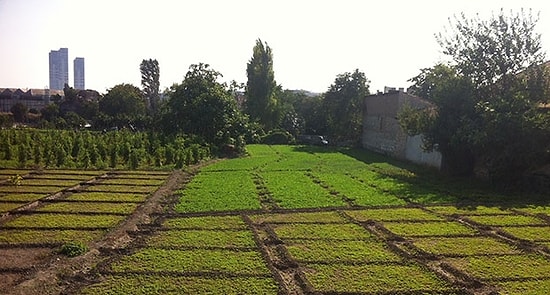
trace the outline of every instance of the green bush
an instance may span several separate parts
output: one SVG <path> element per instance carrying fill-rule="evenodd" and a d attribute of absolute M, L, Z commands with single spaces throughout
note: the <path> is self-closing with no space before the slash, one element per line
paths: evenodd
<path fill-rule="evenodd" d="M 276 131 L 272 131 L 266 135 L 262 137 L 262 143 L 267 144 L 293 144 L 295 141 L 294 137 L 288 132 L 286 131 L 278 130 Z"/>
<path fill-rule="evenodd" d="M 75 257 L 83 254 L 87 252 L 88 248 L 84 243 L 80 242 L 70 242 L 65 244 L 60 248 L 59 253 L 65 255 L 69 257 Z"/>

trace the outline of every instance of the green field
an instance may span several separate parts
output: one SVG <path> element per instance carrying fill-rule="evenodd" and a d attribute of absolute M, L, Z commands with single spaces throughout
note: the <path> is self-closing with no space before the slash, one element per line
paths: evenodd
<path fill-rule="evenodd" d="M 492 290 L 501 294 L 545 294 L 550 284 L 550 206 L 545 203 L 530 203 L 525 196 L 501 195 L 466 180 L 443 178 L 429 169 L 394 161 L 379 155 L 356 149 L 295 146 L 249 145 L 247 157 L 214 161 L 201 169 L 177 191 L 173 203 L 166 203 L 163 212 L 152 215 L 152 223 L 130 247 L 95 267 L 89 280 L 80 284 L 77 293 L 88 294 L 396 294 L 475 294 Z M 14 208 L 44 198 L 55 192 L 26 192 L 36 187 L 51 187 L 65 181 L 67 186 L 81 178 L 63 178 L 64 173 L 57 170 L 35 176 L 36 184 L 0 185 L 0 210 L 16 216 L 0 223 L 0 244 L 14 246 L 42 243 L 55 245 L 76 240 L 87 242 L 97 241 L 123 221 L 167 178 L 167 174 L 142 171 L 109 172 L 107 178 L 77 191 L 62 193 L 60 199 L 44 202 L 20 215 Z M 106 172 L 85 175 L 92 179 Z"/>

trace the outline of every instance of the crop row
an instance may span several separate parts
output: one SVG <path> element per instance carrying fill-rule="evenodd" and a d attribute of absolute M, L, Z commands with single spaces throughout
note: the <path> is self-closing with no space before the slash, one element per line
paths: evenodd
<path fill-rule="evenodd" d="M 251 216 L 251 220 L 256 224 L 267 225 L 272 229 L 277 238 L 282 240 L 290 259 L 296 261 L 299 266 L 300 274 L 310 287 L 312 292 L 325 293 L 361 293 L 367 291 L 373 293 L 390 293 L 409 292 L 428 293 L 451 292 L 456 291 L 450 284 L 421 265 L 413 262 L 407 262 L 399 255 L 391 250 L 389 246 L 375 235 L 357 224 L 351 222 L 342 215 L 334 212 L 291 213 L 285 214 L 267 214 Z"/>
<path fill-rule="evenodd" d="M 70 171 L 56 170 L 58 171 L 47 171 L 40 174 L 31 174 L 35 178 L 25 179 L 45 183 L 60 182 L 67 178 L 74 178 L 71 183 L 65 183 L 66 186 L 45 186 L 51 189 L 39 194 L 10 192 L 0 194 L 0 211 L 10 211 L 13 215 L 1 225 L 0 244 L 56 244 L 71 241 L 88 242 L 98 238 L 108 230 L 116 226 L 135 210 L 140 203 L 144 202 L 148 194 L 158 187 L 150 185 L 137 185 L 125 186 L 118 184 L 100 184 L 87 187 L 99 191 L 93 192 L 86 190 L 75 192 L 65 192 L 60 195 L 56 195 L 56 199 L 47 201 L 41 199 L 52 193 L 64 189 L 75 181 L 85 178 L 90 179 L 106 173 L 99 171 L 83 173 L 82 178 L 76 176 Z M 35 201 L 41 202 L 26 212 L 11 211 L 16 208 Z M 38 186 L 20 185 L 5 185 L 0 187 L 25 191 Z M 126 174 L 122 175 L 115 173 L 110 178 L 125 180 Z"/>
<path fill-rule="evenodd" d="M 146 241 L 145 245 L 129 255 L 123 256 L 103 269 L 105 280 L 89 286 L 82 290 L 84 294 L 144 294 L 191 293 L 259 294 L 278 294 L 278 287 L 258 250 L 252 233 L 241 218 L 237 216 L 169 218 L 162 222 L 163 229 Z M 133 283 L 139 283 L 137 290 Z"/>

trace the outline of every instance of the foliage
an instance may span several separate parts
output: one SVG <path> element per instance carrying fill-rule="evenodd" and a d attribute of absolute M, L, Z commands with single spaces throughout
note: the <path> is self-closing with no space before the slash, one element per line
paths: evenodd
<path fill-rule="evenodd" d="M 453 288 L 439 277 L 416 264 L 395 265 L 389 264 L 344 265 L 342 264 L 308 264 L 307 266 L 310 271 L 305 272 L 306 277 L 316 291 L 320 293 L 339 294 L 352 294 L 361 293 L 367 290 L 374 294 L 394 294 L 418 292 L 418 294 L 431 294 L 435 293 L 452 294 Z"/>
<path fill-rule="evenodd" d="M 123 203 L 119 202 L 115 203 L 100 202 L 70 202 L 55 202 L 36 209 L 37 212 L 54 212 L 77 213 L 87 213 L 118 214 L 131 214 L 135 210 L 139 203 Z"/>
<path fill-rule="evenodd" d="M 172 134 L 183 133 L 199 136 L 207 143 L 219 148 L 227 144 L 234 144 L 239 150 L 244 148 L 244 140 L 240 139 L 247 131 L 247 119 L 238 109 L 231 93 L 224 84 L 217 82 L 221 74 L 211 68 L 206 64 L 192 64 L 186 75 L 184 81 L 171 87 L 163 124 L 164 130 Z"/>
<path fill-rule="evenodd" d="M 78 240 L 84 242 L 95 240 L 105 233 L 103 230 L 76 230 L 54 229 L 42 229 L 38 230 L 32 229 L 2 229 L 0 232 L 0 244 L 17 244 L 21 243 L 26 244 L 59 243 L 66 243 Z"/>
<path fill-rule="evenodd" d="M 504 243 L 492 238 L 479 236 L 473 237 L 447 237 L 427 238 L 415 239 L 414 245 L 422 250 L 435 255 L 455 256 L 478 255 L 497 255 L 520 254 L 518 250 L 508 244 Z"/>
<path fill-rule="evenodd" d="M 325 114 L 328 127 L 328 135 L 332 138 L 339 140 L 353 140 L 354 142 L 358 140 L 362 131 L 363 100 L 369 93 L 369 85 L 370 81 L 366 78 L 365 74 L 356 69 L 353 73 L 348 72 L 338 75 L 333 83 L 325 94 L 323 101 L 323 107 Z"/>
<path fill-rule="evenodd" d="M 189 229 L 185 230 L 174 230 L 164 231 L 150 239 L 146 244 L 150 247 L 184 247 L 197 248 L 206 246 L 211 247 L 232 249 L 239 248 L 253 248 L 256 246 L 251 232 L 247 230 L 243 230 L 239 231 L 235 230 L 198 230 Z"/>
<path fill-rule="evenodd" d="M 278 294 L 277 284 L 273 278 L 261 277 L 205 277 L 175 276 L 158 274 L 142 275 L 132 275 L 126 273 L 122 275 L 113 275 L 107 276 L 105 281 L 85 287 L 82 294 L 90 295 L 95 294 L 107 295 L 124 294 L 147 295 L 184 294 L 240 294 L 245 295 L 268 294 Z"/>
<path fill-rule="evenodd" d="M 392 232 L 397 235 L 409 237 L 434 236 L 442 236 L 465 235 L 472 235 L 477 233 L 477 231 L 471 228 L 456 222 L 424 222 L 420 223 L 416 222 L 401 222 L 383 222 L 384 227 L 385 227 Z"/>
<path fill-rule="evenodd" d="M 275 96 L 277 89 L 277 85 L 274 78 L 272 50 L 269 46 L 258 39 L 253 49 L 253 55 L 247 66 L 247 77 L 248 79 L 246 87 L 246 111 L 249 116 L 251 121 L 260 123 L 265 130 L 270 130 L 278 125 L 279 121 L 278 106 L 277 100 Z"/>
<path fill-rule="evenodd" d="M 159 80 L 160 76 L 159 62 L 155 59 L 144 60 L 140 64 L 141 79 L 141 83 L 143 90 L 143 92 L 148 102 L 148 106 L 152 111 L 156 111 L 158 109 L 160 101 L 160 96 L 159 92 L 160 84 Z"/>
<path fill-rule="evenodd" d="M 13 118 L 15 122 L 22 123 L 26 121 L 27 117 L 28 110 L 27 106 L 21 103 L 16 103 L 11 107 L 10 111 L 13 115 Z"/>
<path fill-rule="evenodd" d="M 542 220 L 533 216 L 513 215 L 474 215 L 467 218 L 473 221 L 484 225 L 497 226 L 505 226 L 528 225 L 542 225 L 546 223 Z"/>
<path fill-rule="evenodd" d="M 254 215 L 250 217 L 254 222 L 258 224 L 267 223 L 345 223 L 346 221 L 343 217 L 336 212 L 304 212 L 302 213 L 273 214 Z"/>
<path fill-rule="evenodd" d="M 201 249 L 185 250 L 165 249 L 145 248 L 131 255 L 122 257 L 120 260 L 111 265 L 112 270 L 116 272 L 149 271 L 171 271 L 202 272 L 213 271 L 237 274 L 246 274 L 250 275 L 261 274 L 268 274 L 269 272 L 263 261 L 261 254 L 255 251 L 212 250 Z"/>
<path fill-rule="evenodd" d="M 246 225 L 243 220 L 240 216 L 203 216 L 199 217 L 177 218 L 168 219 L 164 221 L 162 225 L 167 228 L 183 230 L 184 229 L 194 229 L 198 228 L 203 229 L 208 229 L 212 230 L 216 229 L 220 230 L 239 229 L 246 229 Z"/>
<path fill-rule="evenodd" d="M 101 132 L 64 130 L 6 129 L 0 131 L 0 162 L 5 167 L 26 166 L 31 159 L 36 167 L 45 167 L 97 169 L 129 167 L 140 168 L 180 168 L 184 166 L 175 167 L 178 160 L 183 159 L 188 154 L 192 154 L 194 160 L 190 161 L 185 165 L 195 164 L 210 157 L 210 149 L 197 143 L 197 139 L 192 137 L 180 135 L 170 136 L 160 133 L 148 132 L 130 132 L 126 130 L 121 131 Z M 172 150 L 173 154 L 168 158 L 164 150 Z M 16 155 L 17 164 L 12 161 Z M 73 172 L 85 175 L 83 171 Z"/>
<path fill-rule="evenodd" d="M 85 215 L 59 214 L 46 213 L 40 214 L 25 215 L 5 223 L 5 227 L 10 227 L 25 228 L 29 227 L 48 228 L 108 228 L 113 227 L 123 220 L 124 216 L 104 215 Z"/>
<path fill-rule="evenodd" d="M 294 137 L 288 132 L 279 130 L 275 130 L 270 132 L 261 138 L 261 142 L 264 144 L 281 144 L 286 145 L 294 143 Z"/>
<path fill-rule="evenodd" d="M 253 182 L 251 176 L 248 172 L 235 171 L 233 172 L 223 172 L 201 173 L 195 176 L 192 180 L 181 193 L 180 201 L 175 208 L 177 212 L 194 212 L 217 211 L 228 211 L 242 209 L 261 209 L 260 202 Z"/>
<path fill-rule="evenodd" d="M 266 185 L 267 189 L 272 193 L 273 199 L 281 208 L 315 208 L 339 206 L 346 206 L 346 203 L 340 198 L 331 194 L 313 181 L 301 171 L 289 171 L 287 172 L 280 171 L 276 172 L 267 172 L 261 173 Z"/>
<path fill-rule="evenodd" d="M 130 84 L 119 84 L 108 90 L 108 91 L 99 102 L 99 110 L 106 115 L 104 125 L 111 127 L 141 127 L 145 125 L 146 101 L 142 91 L 138 88 Z"/>
<path fill-rule="evenodd" d="M 451 160 L 450 171 L 462 174 L 472 174 L 474 162 L 477 167 L 478 174 L 504 186 L 516 186 L 526 172 L 549 163 L 550 155 L 547 148 L 550 144 L 550 135 L 548 128 L 550 121 L 549 113 L 541 109 L 541 104 L 549 102 L 550 76 L 541 45 L 541 36 L 536 31 L 537 17 L 523 11 L 507 15 L 502 11 L 485 20 L 479 17 L 467 18 L 464 14 L 451 20 L 446 32 L 439 34 L 437 38 L 445 54 L 452 58 L 452 67 L 437 66 L 424 71 L 412 80 L 415 84 L 413 91 L 435 103 L 437 107 L 437 116 L 428 121 L 425 115 L 414 121 L 423 123 L 419 131 L 426 132 L 428 147 L 438 145 L 440 150 L 448 155 L 459 155 Z M 459 164 L 466 163 L 465 167 Z"/>
<path fill-rule="evenodd" d="M 479 117 L 475 110 L 475 105 L 473 95 L 473 86 L 469 79 L 458 74 L 456 68 L 443 64 L 439 64 L 430 69 L 423 69 L 419 75 L 410 80 L 415 84 L 408 90 L 413 94 L 428 100 L 434 104 L 436 108 L 427 108 L 419 110 L 407 106 L 399 115 L 399 120 L 401 124 L 410 135 L 423 134 L 424 148 L 429 151 L 438 150 L 442 155 L 442 165 L 441 170 L 448 174 L 455 175 L 469 175 L 473 173 L 474 165 L 474 152 L 471 146 L 471 141 L 467 136 L 479 128 Z"/>
<path fill-rule="evenodd" d="M 288 251 L 293 258 L 302 263 L 311 263 L 320 262 L 333 264 L 334 263 L 350 262 L 357 263 L 395 262 L 401 261 L 400 257 L 389 250 L 389 248 L 382 243 L 377 241 L 364 241 L 360 240 L 342 241 L 337 242 L 322 240 L 294 240 L 286 245 Z"/>
<path fill-rule="evenodd" d="M 550 269 L 550 265 L 545 257 L 541 255 L 527 254 L 522 255 L 515 255 L 497 256 L 493 257 L 489 256 L 475 256 L 464 258 L 452 258 L 446 259 L 449 263 L 460 270 L 468 272 L 473 276 L 480 279 L 500 279 L 505 278 L 520 279 L 545 277 Z"/>
<path fill-rule="evenodd" d="M 18 174 L 9 176 L 7 180 L 9 184 L 17 186 L 21 185 L 23 180 L 22 176 Z"/>
<path fill-rule="evenodd" d="M 65 255 L 69 257 L 74 257 L 79 256 L 87 252 L 88 250 L 88 246 L 81 242 L 70 242 L 65 244 L 60 248 L 59 253 Z"/>
<path fill-rule="evenodd" d="M 278 237 L 284 240 L 287 239 L 319 239 L 342 240 L 361 240 L 370 239 L 374 238 L 371 234 L 357 224 L 346 223 L 338 224 L 314 224 L 292 223 L 287 224 L 282 224 L 272 225 L 273 228 Z"/>
<path fill-rule="evenodd" d="M 384 221 L 443 221 L 444 219 L 434 214 L 425 211 L 419 208 L 389 208 L 387 209 L 374 209 L 364 210 L 350 211 L 346 211 L 346 214 L 359 221 L 365 222 L 369 220 Z"/>

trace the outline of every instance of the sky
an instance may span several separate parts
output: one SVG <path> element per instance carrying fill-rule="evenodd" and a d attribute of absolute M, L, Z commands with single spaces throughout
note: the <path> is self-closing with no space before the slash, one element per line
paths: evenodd
<path fill-rule="evenodd" d="M 48 53 L 63 47 L 69 48 L 69 85 L 74 86 L 72 64 L 75 57 L 85 57 L 86 87 L 104 93 L 117 84 L 128 83 L 141 87 L 139 65 L 143 59 L 157 59 L 159 63 L 161 90 L 182 81 L 191 64 L 206 63 L 224 76 L 219 82 L 235 81 L 246 84 L 246 66 L 252 55 L 252 50 L 258 38 L 267 43 L 273 53 L 275 80 L 285 89 L 302 89 L 318 93 L 325 92 L 339 74 L 360 70 L 369 79 L 371 92 L 382 91 L 384 86 L 408 88 L 410 78 L 416 76 L 422 68 L 430 67 L 446 58 L 436 40 L 435 33 L 444 32 L 450 18 L 463 12 L 468 16 L 489 17 L 493 12 L 528 9 L 540 14 L 537 31 L 542 34 L 543 49 L 548 53 L 550 46 L 550 1 L 540 0 L 454 0 L 390 0 L 378 1 L 356 0 L 149 0 L 0 0 L 0 88 L 48 88 Z"/>

